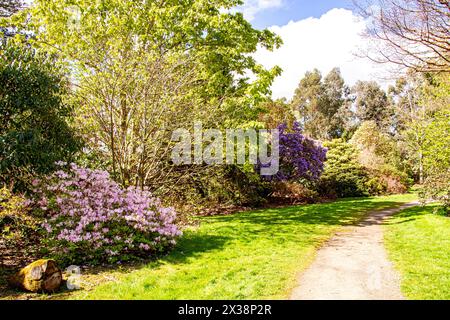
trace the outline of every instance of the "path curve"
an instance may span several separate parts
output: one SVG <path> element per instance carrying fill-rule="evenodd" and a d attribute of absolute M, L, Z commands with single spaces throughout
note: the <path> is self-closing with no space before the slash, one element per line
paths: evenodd
<path fill-rule="evenodd" d="M 383 243 L 383 233 L 381 223 L 389 216 L 406 208 L 418 205 L 417 201 L 394 208 L 384 210 L 374 211 L 365 219 L 357 225 L 345 227 L 330 240 L 323 248 L 318 251 L 316 259 L 312 264 L 298 279 L 298 286 L 293 290 L 290 299 L 295 300 L 340 300 L 344 299 L 357 300 L 393 300 L 404 299 L 400 289 L 400 278 L 388 259 Z"/>

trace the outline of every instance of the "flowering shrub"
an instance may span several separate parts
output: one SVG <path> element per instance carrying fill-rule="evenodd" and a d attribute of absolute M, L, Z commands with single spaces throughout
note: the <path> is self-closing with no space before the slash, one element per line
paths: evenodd
<path fill-rule="evenodd" d="M 162 207 L 159 199 L 155 198 L 146 190 L 141 190 L 133 187 L 123 189 L 109 177 L 108 172 L 81 168 L 74 164 L 70 165 L 68 170 L 63 170 L 64 163 L 58 163 L 62 168 L 42 181 L 34 181 L 37 196 L 36 203 L 43 212 L 45 219 L 43 226 L 48 235 L 47 240 L 49 248 L 59 259 L 70 263 L 88 261 L 93 264 L 106 261 L 111 262 L 123 261 L 163 251 L 175 244 L 175 239 L 181 234 L 174 222 L 176 214 L 173 208 Z"/>
<path fill-rule="evenodd" d="M 326 158 L 327 150 L 313 140 L 303 135 L 300 127 L 298 123 L 294 121 L 292 132 L 287 132 L 287 124 L 282 124 L 278 126 L 279 134 L 279 145 L 280 169 L 278 173 L 269 179 L 276 181 L 317 181 L 320 177 L 323 171 Z"/>

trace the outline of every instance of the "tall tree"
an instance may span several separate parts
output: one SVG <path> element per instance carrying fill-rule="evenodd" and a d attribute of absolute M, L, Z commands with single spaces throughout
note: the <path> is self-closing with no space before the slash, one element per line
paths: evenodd
<path fill-rule="evenodd" d="M 428 116 L 424 133 L 423 162 L 425 179 L 424 182 L 425 191 L 422 196 L 425 200 L 431 198 L 440 201 L 449 215 L 450 211 L 450 78 L 449 74 L 435 75 L 431 78 L 432 82 L 426 86 L 422 99 L 424 104 L 428 104 L 433 110 L 432 114 Z"/>
<path fill-rule="evenodd" d="M 339 68 L 334 68 L 324 79 L 324 102 L 322 112 L 325 116 L 328 122 L 326 139 L 334 139 L 342 137 L 350 128 L 352 117 L 352 113 L 350 109 L 350 101 L 349 97 L 350 91 L 342 76 Z"/>
<path fill-rule="evenodd" d="M 35 32 L 34 44 L 46 50 L 57 53 L 64 61 L 68 61 L 73 72 L 75 90 L 73 96 L 79 106 L 78 123 L 94 150 L 99 150 L 111 163 L 111 168 L 117 178 L 125 185 L 133 184 L 154 187 L 161 186 L 175 169 L 170 162 L 170 138 L 173 131 L 179 128 L 191 128 L 195 120 L 202 120 L 204 124 L 219 127 L 241 125 L 245 122 L 257 119 L 256 106 L 267 98 L 273 78 L 280 73 L 279 67 L 267 71 L 250 56 L 260 46 L 270 49 L 280 46 L 281 40 L 268 30 L 256 30 L 246 21 L 241 13 L 232 13 L 229 9 L 241 2 L 234 0 L 198 0 L 176 1 L 157 0 L 151 1 L 117 0 L 92 1 L 88 0 L 36 0 L 31 8 L 22 15 L 23 27 Z M 243 76 L 250 71 L 257 76 L 253 82 Z"/>
<path fill-rule="evenodd" d="M 321 101 L 322 87 L 322 76 L 319 70 L 315 69 L 313 71 L 309 71 L 305 73 L 304 77 L 300 80 L 299 84 L 295 91 L 291 104 L 295 114 L 303 128 L 306 129 L 308 123 L 312 121 L 315 113 L 319 110 Z M 308 131 L 307 134 L 311 135 L 313 133 Z"/>
<path fill-rule="evenodd" d="M 338 68 L 334 68 L 324 79 L 321 74 L 317 69 L 306 73 L 304 77 L 300 81 L 291 104 L 295 114 L 304 129 L 306 134 L 316 139 L 326 140 L 341 137 L 346 130 L 347 120 L 349 118 L 348 89 L 344 81 Z"/>
<path fill-rule="evenodd" d="M 395 111 L 394 118 L 394 130 L 396 138 L 399 142 L 400 151 L 403 153 L 403 158 L 408 162 L 415 180 L 422 184 L 424 181 L 424 162 L 425 130 L 434 112 L 435 108 L 423 99 L 426 86 L 427 88 L 429 80 L 425 75 L 410 72 L 405 76 L 398 79 L 395 85 L 388 90 L 394 104 Z"/>
<path fill-rule="evenodd" d="M 374 121 L 380 129 L 390 130 L 393 112 L 387 95 L 375 81 L 358 81 L 352 89 L 354 96 L 355 102 L 356 116 L 360 122 L 369 121 Z"/>

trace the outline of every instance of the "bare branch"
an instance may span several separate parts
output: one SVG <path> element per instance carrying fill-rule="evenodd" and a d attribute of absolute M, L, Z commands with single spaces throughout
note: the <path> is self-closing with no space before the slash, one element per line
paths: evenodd
<path fill-rule="evenodd" d="M 443 0 L 386 0 L 370 1 L 356 0 L 355 4 L 360 14 L 369 21 L 369 26 L 366 32 L 367 37 L 384 44 L 380 46 L 374 46 L 366 52 L 366 56 L 372 60 L 381 63 L 391 63 L 422 72 L 450 72 L 450 2 Z"/>

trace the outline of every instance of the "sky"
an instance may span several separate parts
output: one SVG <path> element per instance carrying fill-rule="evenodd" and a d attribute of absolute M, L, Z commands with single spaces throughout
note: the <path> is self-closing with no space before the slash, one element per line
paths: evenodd
<path fill-rule="evenodd" d="M 281 36 L 284 43 L 281 48 L 273 52 L 261 49 L 254 55 L 256 60 L 267 68 L 277 65 L 283 69 L 283 74 L 277 79 L 272 87 L 273 98 L 292 98 L 296 87 L 306 71 L 316 68 L 325 75 L 334 67 L 339 67 L 347 84 L 351 86 L 358 80 L 378 80 L 384 88 L 388 85 L 389 67 L 375 64 L 367 59 L 359 57 L 358 53 L 367 48 L 369 40 L 362 36 L 367 22 L 359 17 L 352 11 L 353 5 L 351 0 L 246 0 L 245 5 L 239 9 L 250 22 L 258 29 L 267 28 Z"/>
<path fill-rule="evenodd" d="M 246 0 L 243 11 L 247 19 L 250 20 L 255 27 L 260 29 L 269 27 L 275 25 L 284 25 L 291 21 L 296 21 L 312 17 L 320 17 L 321 15 L 334 8 L 341 8 L 350 9 L 353 7 L 352 0 Z"/>

